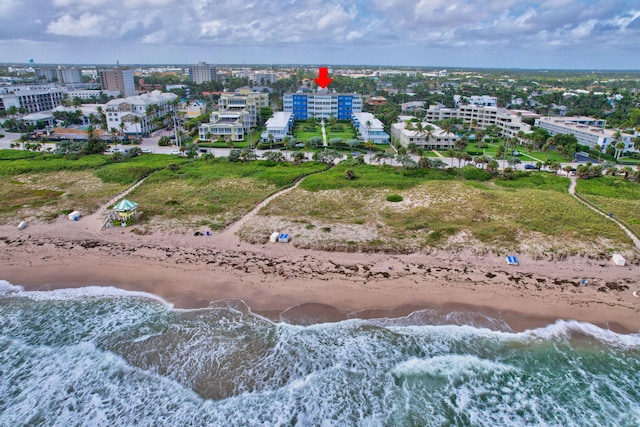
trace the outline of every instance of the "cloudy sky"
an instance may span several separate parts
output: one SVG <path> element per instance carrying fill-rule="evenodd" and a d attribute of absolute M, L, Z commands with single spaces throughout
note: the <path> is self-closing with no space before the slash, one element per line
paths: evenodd
<path fill-rule="evenodd" d="M 235 63 L 260 64 L 350 64 L 485 67 L 618 69 L 640 69 L 640 0 L 262 0 L 0 0 L 0 62 L 25 62 L 31 57 L 37 63 L 110 63 L 189 64 L 201 61 L 217 64 Z"/>

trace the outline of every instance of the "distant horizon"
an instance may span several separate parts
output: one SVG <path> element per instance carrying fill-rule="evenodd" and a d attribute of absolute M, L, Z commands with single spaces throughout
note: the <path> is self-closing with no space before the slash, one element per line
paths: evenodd
<path fill-rule="evenodd" d="M 474 0 L 275 0 L 268 2 L 242 2 L 199 0 L 172 1 L 168 0 L 32 0 L 26 3 L 18 0 L 0 0 L 0 49 L 4 61 L 23 63 L 32 58 L 39 64 L 113 64 L 150 65 L 172 63 L 183 66 L 203 61 L 213 64 L 285 64 L 305 66 L 361 64 L 386 67 L 416 67 L 464 69 L 581 70 L 640 70 L 640 0 L 496 0 L 485 2 Z"/>
<path fill-rule="evenodd" d="M 376 64 L 316 63 L 218 63 L 203 61 L 210 65 L 225 67 L 295 67 L 308 68 L 321 67 L 362 68 L 407 69 L 407 71 L 420 70 L 503 70 L 526 71 L 555 71 L 584 72 L 636 72 L 640 73 L 640 69 L 626 68 L 537 68 L 515 67 L 459 66 L 435 65 L 410 65 Z M 118 63 L 80 62 L 45 62 L 41 63 L 37 62 L 8 62 L 0 62 L 0 66 L 22 66 L 35 68 L 45 66 L 78 66 L 117 67 Z M 188 67 L 195 65 L 202 61 L 187 63 L 168 62 L 146 63 L 127 63 L 120 61 L 118 66 L 125 67 L 132 67 L 139 66 L 148 67 L 165 66 Z"/>

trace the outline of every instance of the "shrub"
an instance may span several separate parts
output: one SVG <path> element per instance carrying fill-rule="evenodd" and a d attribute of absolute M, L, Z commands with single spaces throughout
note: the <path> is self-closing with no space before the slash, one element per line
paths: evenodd
<path fill-rule="evenodd" d="M 173 171 L 177 171 L 179 169 L 179 165 L 175 163 L 170 163 L 167 165 L 167 169 Z"/>
<path fill-rule="evenodd" d="M 460 173 L 465 179 L 470 180 L 482 181 L 486 181 L 492 178 L 491 174 L 484 170 L 470 165 L 467 165 L 460 169 Z"/>
<path fill-rule="evenodd" d="M 400 202 L 404 199 L 403 198 L 401 195 L 397 194 L 391 194 L 386 197 L 386 199 L 387 201 L 392 202 Z"/>

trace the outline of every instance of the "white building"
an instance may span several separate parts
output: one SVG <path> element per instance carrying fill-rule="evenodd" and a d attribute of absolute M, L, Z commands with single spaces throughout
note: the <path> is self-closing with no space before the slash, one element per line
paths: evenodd
<path fill-rule="evenodd" d="M 596 125 L 604 125 L 605 121 L 588 117 L 541 117 L 534 122 L 536 126 L 546 130 L 552 135 L 561 134 L 571 134 L 575 136 L 579 144 L 588 146 L 593 148 L 597 143 L 604 153 L 609 145 L 615 146 L 617 143 L 616 139 L 617 131 L 612 129 L 605 129 Z M 625 144 L 625 151 L 639 151 L 634 148 L 633 138 L 637 135 L 631 135 L 622 133 L 619 140 Z"/>
<path fill-rule="evenodd" d="M 232 111 L 239 112 L 244 110 L 248 113 L 248 117 L 244 123 L 245 129 L 248 133 L 250 127 L 255 127 L 258 123 L 258 115 L 261 107 L 267 107 L 269 103 L 268 93 L 253 92 L 248 88 L 239 88 L 234 92 L 221 94 L 218 103 L 219 109 L 221 112 L 226 111 Z"/>
<path fill-rule="evenodd" d="M 275 74 L 276 73 L 270 72 L 261 71 L 257 71 L 249 75 L 249 79 L 253 84 L 262 85 L 268 85 L 274 83 L 276 79 Z"/>
<path fill-rule="evenodd" d="M 275 112 L 273 116 L 269 119 L 267 121 L 265 125 L 266 129 L 261 135 L 261 140 L 268 143 L 270 134 L 273 138 L 274 142 L 279 142 L 283 141 L 285 137 L 291 134 L 291 128 L 293 124 L 293 114 L 290 112 Z"/>
<path fill-rule="evenodd" d="M 458 109 L 446 108 L 439 106 L 430 106 L 426 113 L 425 120 L 429 122 L 438 121 L 454 118 L 460 118 L 467 124 L 477 124 L 478 127 L 484 129 L 491 125 L 496 125 L 500 130 L 501 137 L 515 138 L 519 132 L 530 133 L 532 127 L 522 121 L 522 114 L 514 113 L 506 109 L 494 107 L 488 107 L 477 105 L 461 105 Z"/>
<path fill-rule="evenodd" d="M 199 62 L 198 64 L 193 66 L 189 67 L 189 74 L 190 78 L 194 83 L 199 84 L 205 82 L 212 81 L 216 80 L 216 67 L 205 62 Z"/>
<path fill-rule="evenodd" d="M 84 100 L 100 99 L 100 97 L 104 95 L 104 96 L 116 98 L 121 96 L 120 91 L 98 90 L 68 90 L 66 93 L 67 97 L 70 99 L 78 98 Z"/>
<path fill-rule="evenodd" d="M 10 107 L 23 108 L 27 114 L 51 110 L 60 104 L 64 94 L 64 89 L 58 88 L 32 89 L 28 87 L 14 87 L 12 88 L 6 88 L 0 96 L 0 111 L 9 109 Z"/>
<path fill-rule="evenodd" d="M 392 137 L 396 138 L 402 145 L 406 147 L 410 144 L 415 144 L 419 148 L 430 150 L 446 150 L 454 147 L 457 137 L 454 133 L 447 132 L 436 125 L 425 121 L 419 123 L 420 125 L 411 121 L 415 117 L 409 116 L 399 116 L 401 122 L 395 123 L 391 126 L 391 131 Z"/>
<path fill-rule="evenodd" d="M 178 98 L 177 94 L 169 93 L 163 93 L 157 90 L 151 92 L 131 97 L 115 99 L 108 102 L 103 109 L 106 115 L 108 131 L 114 128 L 130 135 L 145 135 L 158 128 L 154 120 L 161 117 L 163 121 L 166 114 L 174 110 L 174 103 Z"/>
<path fill-rule="evenodd" d="M 475 95 L 468 98 L 469 104 L 486 106 L 489 107 L 497 107 L 497 97 L 493 97 L 488 95 L 477 96 Z"/>
<path fill-rule="evenodd" d="M 375 144 L 388 144 L 390 141 L 389 135 L 385 132 L 383 123 L 372 114 L 367 112 L 357 112 L 352 114 L 352 121 L 354 126 L 363 140 L 365 141 L 371 141 Z"/>
<path fill-rule="evenodd" d="M 227 141 L 239 142 L 245 140 L 246 129 L 244 124 L 248 119 L 249 115 L 247 111 L 216 111 L 211 113 L 210 119 L 210 123 L 201 124 L 199 128 L 199 139 L 202 141 L 211 141 L 219 139 L 223 139 Z"/>

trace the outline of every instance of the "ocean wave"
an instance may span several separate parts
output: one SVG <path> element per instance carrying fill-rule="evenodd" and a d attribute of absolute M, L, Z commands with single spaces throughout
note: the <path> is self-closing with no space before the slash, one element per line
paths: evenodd
<path fill-rule="evenodd" d="M 39 301 L 56 300 L 72 300 L 82 298 L 124 297 L 141 298 L 152 300 L 159 302 L 168 307 L 172 308 L 175 306 L 156 294 L 139 291 L 130 291 L 112 286 L 95 286 L 91 285 L 75 288 L 63 288 L 43 291 L 25 290 L 23 286 L 16 286 L 5 280 L 0 280 L 0 292 L 11 293 L 17 293 L 17 296 L 24 297 Z"/>
<path fill-rule="evenodd" d="M 25 289 L 21 286 L 16 286 L 5 280 L 0 280 L 0 294 L 5 293 L 10 293 L 21 292 Z"/>
<path fill-rule="evenodd" d="M 517 370 L 515 367 L 502 363 L 480 358 L 474 355 L 447 355 L 445 356 L 435 356 L 427 359 L 413 358 L 400 363 L 394 367 L 392 371 L 395 376 L 409 376 L 424 375 L 428 376 L 449 378 L 469 374 L 486 375 L 496 373 L 503 373 Z"/>

